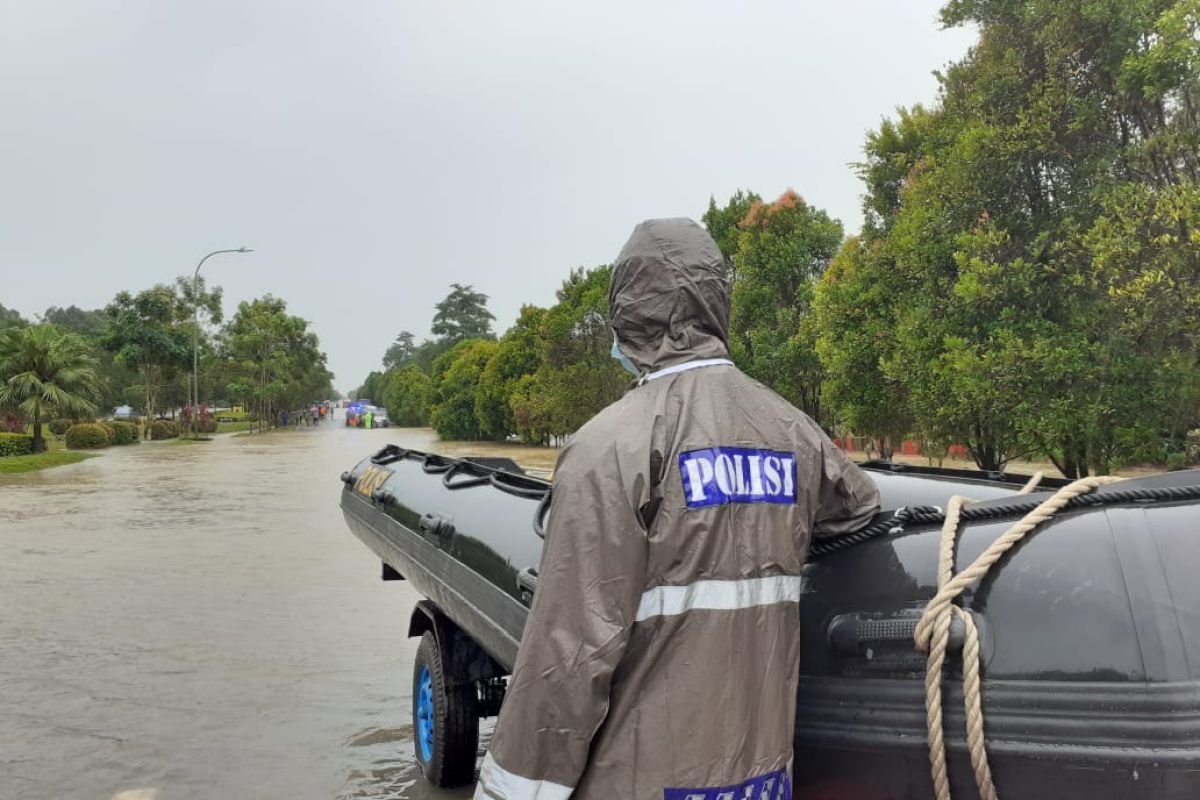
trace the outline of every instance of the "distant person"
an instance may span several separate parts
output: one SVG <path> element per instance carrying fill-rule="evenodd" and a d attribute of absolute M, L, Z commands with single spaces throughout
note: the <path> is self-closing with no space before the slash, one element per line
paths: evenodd
<path fill-rule="evenodd" d="M 869 522 L 879 507 L 879 491 L 808 416 L 734 366 L 727 350 L 729 299 L 725 263 L 710 234 L 690 219 L 644 221 L 634 232 L 613 265 L 609 300 L 616 358 L 639 382 L 580 429 L 558 458 L 539 582 L 490 749 L 483 762 L 475 797 L 490 800 L 545 798 L 581 800 L 736 800 L 789 797 L 800 658 L 799 601 L 803 568 L 812 536 L 850 533 Z"/>
<path fill-rule="evenodd" d="M 368 410 L 363 414 L 364 425 L 366 429 L 371 429 L 373 422 L 373 411 Z"/>

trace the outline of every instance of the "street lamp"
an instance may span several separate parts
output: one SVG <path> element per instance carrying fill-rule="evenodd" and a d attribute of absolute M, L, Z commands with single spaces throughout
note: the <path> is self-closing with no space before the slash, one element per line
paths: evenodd
<path fill-rule="evenodd" d="M 201 259 L 194 272 L 193 281 L 193 315 L 194 319 L 193 344 L 192 409 L 189 425 L 192 439 L 196 437 L 196 423 L 199 405 L 198 398 L 198 278 L 201 267 L 210 258 L 219 254 L 234 253 L 248 253 L 254 251 L 244 246 L 236 249 L 223 249 L 210 252 Z"/>

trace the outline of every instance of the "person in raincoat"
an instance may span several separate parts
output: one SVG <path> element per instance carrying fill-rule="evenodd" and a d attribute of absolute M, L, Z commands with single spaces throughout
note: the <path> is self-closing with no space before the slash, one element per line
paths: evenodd
<path fill-rule="evenodd" d="M 706 231 L 689 219 L 647 220 L 638 226 L 614 263 L 609 300 L 615 340 L 613 355 L 638 378 L 637 386 L 582 427 L 559 457 L 536 593 L 490 749 L 483 761 L 475 797 L 492 800 L 774 800 L 789 797 L 800 645 L 798 599 L 810 537 L 854 531 L 869 522 L 879 507 L 878 490 L 809 417 L 731 364 L 727 349 L 728 289 L 721 253 Z"/>

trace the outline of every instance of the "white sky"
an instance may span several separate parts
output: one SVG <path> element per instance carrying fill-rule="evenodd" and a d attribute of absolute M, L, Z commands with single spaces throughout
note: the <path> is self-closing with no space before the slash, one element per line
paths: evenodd
<path fill-rule="evenodd" d="M 31 317 L 52 304 L 103 307 L 120 288 L 139 290 L 189 272 L 209 249 L 249 245 L 256 254 L 212 258 L 203 273 L 226 290 L 226 314 L 241 300 L 271 292 L 288 300 L 291 312 L 313 321 L 343 392 L 359 384 L 401 328 L 427 334 L 433 306 L 456 281 L 488 293 L 501 332 L 526 301 L 546 306 L 571 267 L 611 261 L 636 222 L 648 217 L 702 215 L 710 194 L 722 201 L 740 186 L 773 198 L 789 186 L 857 231 L 860 185 L 848 163 L 859 160 L 864 133 L 897 107 L 935 99 L 937 69 L 966 52 L 975 33 L 939 30 L 936 2 L 927 0 L 839 2 L 452 2 L 249 0 L 170 1 L 0 0 L 0 302 Z"/>

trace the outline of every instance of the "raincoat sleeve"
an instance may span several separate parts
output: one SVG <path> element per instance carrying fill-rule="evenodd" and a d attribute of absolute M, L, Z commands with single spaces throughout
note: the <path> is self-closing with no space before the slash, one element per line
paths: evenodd
<path fill-rule="evenodd" d="M 877 487 L 867 474 L 857 467 L 842 450 L 821 433 L 821 460 L 823 468 L 819 498 L 819 506 L 814 520 L 813 535 L 818 536 L 834 536 L 855 531 L 865 526 L 880 508 L 880 499 Z"/>
<path fill-rule="evenodd" d="M 597 457 L 578 437 L 559 458 L 537 589 L 491 747 L 483 762 L 475 797 L 490 800 L 564 800 L 571 795 L 587 764 L 592 737 L 607 717 L 611 678 L 624 652 L 644 587 L 647 540 L 634 509 L 640 502 L 627 491 L 621 464 L 612 441 L 599 448 L 607 454 Z M 631 480 L 633 486 L 645 485 L 642 480 Z"/>

